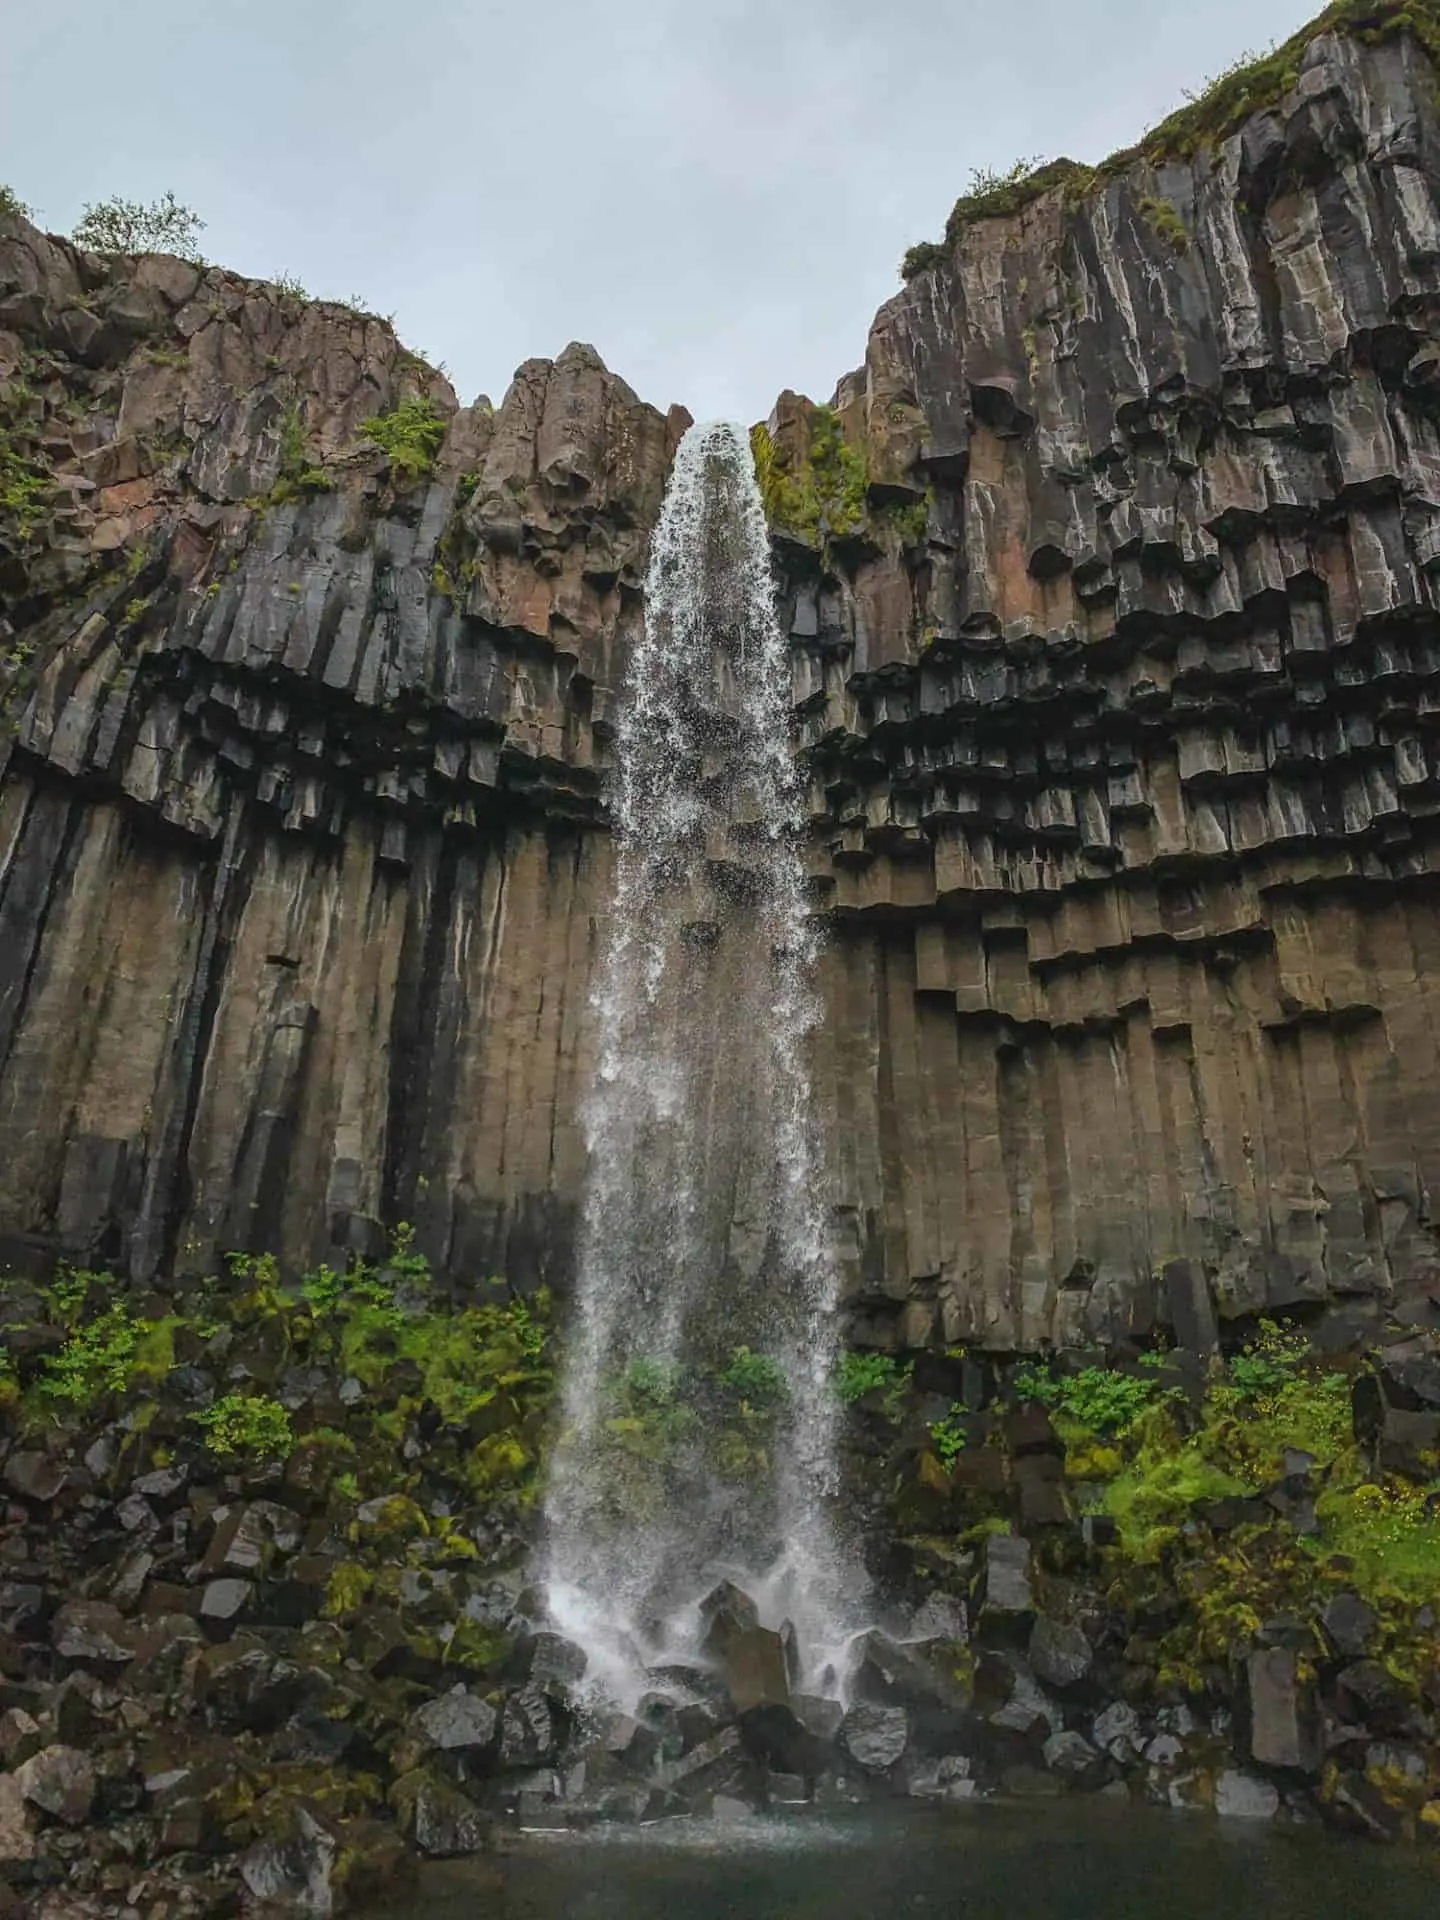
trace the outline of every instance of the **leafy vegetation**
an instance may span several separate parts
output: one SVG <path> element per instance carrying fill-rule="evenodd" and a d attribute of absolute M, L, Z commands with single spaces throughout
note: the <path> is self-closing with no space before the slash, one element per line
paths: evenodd
<path fill-rule="evenodd" d="M 34 216 L 33 209 L 26 203 L 7 185 L 0 183 L 0 216 L 33 220 Z"/>
<path fill-rule="evenodd" d="M 362 430 L 366 438 L 387 455 L 393 478 L 402 483 L 414 482 L 428 475 L 433 469 L 445 436 L 446 422 L 430 398 L 413 398 L 403 402 L 390 413 L 372 417 L 365 422 Z"/>
<path fill-rule="evenodd" d="M 946 1415 L 931 1423 L 928 1428 L 932 1449 L 942 1466 L 949 1471 L 967 1444 L 970 1409 L 960 1402 L 954 1402 Z"/>
<path fill-rule="evenodd" d="M 1057 1411 L 1076 1427 L 1097 1435 L 1118 1434 L 1133 1424 L 1158 1395 L 1159 1387 L 1155 1379 L 1094 1366 L 1064 1378 L 1044 1367 L 1029 1363 L 1017 1367 L 1011 1385 L 1020 1400 L 1035 1400 Z"/>
<path fill-rule="evenodd" d="M 207 1443 L 216 1454 L 224 1458 L 240 1457 L 260 1460 L 286 1457 L 293 1448 L 294 1438 L 289 1413 L 279 1402 L 269 1398 L 235 1393 L 227 1395 L 189 1417 L 204 1431 Z"/>
<path fill-rule="evenodd" d="M 50 491 L 50 481 L 44 470 L 23 454 L 6 438 L 0 435 L 0 521 L 10 521 L 19 537 L 25 537 L 45 507 Z"/>
<path fill-rule="evenodd" d="M 298 403 L 292 402 L 282 417 L 281 423 L 278 476 L 269 496 L 270 505 L 307 498 L 314 493 L 326 490 L 331 484 L 330 477 L 322 466 L 311 461 L 303 418 Z"/>
<path fill-rule="evenodd" d="M 754 1352 L 747 1346 L 738 1346 L 733 1352 L 730 1361 L 717 1375 L 718 1384 L 744 1401 L 759 1406 L 773 1406 L 783 1401 L 788 1395 L 788 1383 L 783 1369 L 778 1361 L 766 1354 Z"/>
<path fill-rule="evenodd" d="M 1145 134 L 1139 143 L 1089 167 L 1064 157 L 1045 164 L 1022 160 L 1002 173 L 978 169 L 948 217 L 944 243 L 923 242 L 907 251 L 901 270 L 905 280 L 943 263 L 963 232 L 978 221 L 1013 215 L 1052 189 L 1063 188 L 1067 204 L 1075 205 L 1108 181 L 1141 164 L 1156 167 L 1171 160 L 1182 160 L 1229 137 L 1250 116 L 1276 104 L 1297 82 L 1301 57 L 1312 40 L 1325 31 L 1346 31 L 1368 46 L 1411 34 L 1432 57 L 1440 60 L 1440 0 L 1334 0 L 1332 4 L 1282 44 L 1243 57 L 1186 98 L 1188 103 Z M 1180 253 L 1189 245 L 1177 212 L 1153 196 L 1144 196 L 1136 209 Z"/>
<path fill-rule="evenodd" d="M 883 1395 L 887 1411 L 897 1412 L 899 1400 L 909 1388 L 913 1370 L 912 1365 L 900 1363 L 891 1353 L 848 1351 L 840 1357 L 836 1374 L 836 1390 L 842 1402 L 851 1406 L 873 1392 Z"/>
<path fill-rule="evenodd" d="M 281 271 L 273 276 L 271 283 L 282 296 L 300 301 L 308 301 L 311 297 L 298 277 Z"/>
<path fill-rule="evenodd" d="M 170 191 L 151 202 L 132 201 L 119 196 L 85 205 L 72 237 L 77 245 L 89 251 L 111 253 L 166 252 L 198 263 L 200 256 L 196 237 L 206 224 L 194 210 L 178 202 Z"/>

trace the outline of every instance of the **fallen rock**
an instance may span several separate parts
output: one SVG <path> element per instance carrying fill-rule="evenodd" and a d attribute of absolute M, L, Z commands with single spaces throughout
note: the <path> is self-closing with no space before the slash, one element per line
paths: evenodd
<path fill-rule="evenodd" d="M 1299 1678 L 1296 1655 L 1289 1647 L 1269 1647 L 1252 1652 L 1246 1663 L 1251 1756 L 1262 1765 L 1311 1774 L 1318 1772 L 1321 1757 L 1316 1708 L 1311 1687 Z"/>
<path fill-rule="evenodd" d="M 67 1826 L 79 1827 L 89 1818 L 96 1796 L 96 1774 L 94 1764 L 89 1755 L 73 1747 L 58 1745 L 41 1749 L 17 1769 L 14 1778 L 25 1800 Z"/>
<path fill-rule="evenodd" d="M 1036 1608 L 1030 1578 L 1031 1545 L 1020 1535 L 992 1534 L 986 1536 L 983 1566 L 980 1581 L 980 1604 L 977 1632 L 986 1645 L 1021 1644 L 1028 1638 Z"/>
<path fill-rule="evenodd" d="M 1126 1702 L 1116 1702 L 1097 1715 L 1092 1725 L 1091 1735 L 1096 1745 L 1114 1760 L 1122 1763 L 1134 1761 L 1140 1757 L 1144 1740 L 1142 1723 L 1136 1710 Z"/>
<path fill-rule="evenodd" d="M 257 1901 L 282 1912 L 328 1916 L 335 1908 L 331 1880 L 338 1848 L 337 1836 L 305 1806 L 297 1805 L 290 1809 L 283 1834 L 258 1840 L 242 1853 L 236 1866 L 244 1886 Z"/>
<path fill-rule="evenodd" d="M 727 1690 L 733 1710 L 740 1715 L 762 1706 L 789 1707 L 790 1689 L 785 1645 L 779 1633 L 756 1626 L 731 1632 L 725 1636 L 722 1659 Z"/>
<path fill-rule="evenodd" d="M 1081 1628 L 1042 1615 L 1036 1621 L 1030 1637 L 1028 1655 L 1030 1667 L 1038 1679 L 1046 1684 L 1060 1688 L 1077 1685 L 1089 1675 L 1093 1664 L 1093 1653 L 1088 1638 Z"/>
<path fill-rule="evenodd" d="M 427 1745 L 442 1752 L 471 1753 L 487 1750 L 494 1744 L 498 1722 L 497 1713 L 487 1702 L 468 1692 L 462 1682 L 446 1694 L 421 1706 L 413 1716 L 414 1724 Z"/>
<path fill-rule="evenodd" d="M 1042 1749 L 1046 1767 L 1078 1786 L 1096 1785 L 1106 1773 L 1105 1760 L 1101 1753 L 1076 1730 L 1062 1730 L 1050 1734 Z"/>
<path fill-rule="evenodd" d="M 36 1850 L 34 1824 L 21 1783 L 14 1773 L 0 1773 L 0 1864 L 29 1861 L 34 1858 Z"/>
<path fill-rule="evenodd" d="M 700 1645 L 706 1657 L 719 1663 L 723 1661 L 730 1639 L 759 1627 L 759 1612 L 752 1599 L 731 1582 L 721 1582 L 700 1603 Z"/>
<path fill-rule="evenodd" d="M 489 1846 L 494 1832 L 494 1820 L 451 1785 L 422 1771 L 415 1771 L 400 1777 L 390 1790 L 390 1800 L 400 1818 L 403 1828 L 420 1852 L 431 1858 L 456 1858 L 478 1853 Z"/>
<path fill-rule="evenodd" d="M 116 1607 L 102 1601 L 75 1601 L 63 1606 L 56 1615 L 52 1630 L 52 1646 L 62 1657 L 108 1669 L 118 1667 L 134 1659 L 134 1646 L 129 1638 L 125 1619 Z"/>
<path fill-rule="evenodd" d="M 66 1486 L 68 1472 L 64 1462 L 38 1450 L 22 1450 L 10 1454 L 3 1465 L 3 1480 L 5 1487 L 20 1498 L 39 1505 L 49 1505 Z"/>
<path fill-rule="evenodd" d="M 1321 1623 L 1330 1646 L 1339 1658 L 1357 1660 L 1364 1656 L 1377 1628 L 1377 1615 L 1357 1594 L 1345 1592 L 1335 1595 L 1328 1601 L 1321 1615 Z"/>
<path fill-rule="evenodd" d="M 866 1772 L 875 1775 L 886 1773 L 904 1754 L 909 1739 L 909 1716 L 903 1707 L 890 1707 L 861 1702 L 853 1706 L 845 1713 L 839 1732 L 839 1742 L 852 1759 Z"/>

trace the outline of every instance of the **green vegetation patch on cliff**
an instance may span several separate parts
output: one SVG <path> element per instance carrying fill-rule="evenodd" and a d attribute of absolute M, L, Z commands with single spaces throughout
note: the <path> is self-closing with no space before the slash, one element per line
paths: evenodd
<path fill-rule="evenodd" d="M 394 480 L 401 483 L 410 483 L 426 477 L 433 471 L 446 431 L 446 423 L 433 401 L 426 397 L 407 399 L 389 413 L 372 417 L 365 422 L 362 430 L 366 439 L 386 454 Z"/>
<path fill-rule="evenodd" d="M 945 263 L 964 230 L 977 222 L 1014 215 L 1053 189 L 1064 188 L 1067 205 L 1076 205 L 1099 187 L 1138 164 L 1157 165 L 1186 158 L 1229 137 L 1251 116 L 1275 106 L 1296 83 L 1303 54 L 1312 41 L 1325 32 L 1345 32 L 1367 46 L 1409 35 L 1435 60 L 1440 63 L 1440 0 L 1336 0 L 1286 41 L 1260 55 L 1248 54 L 1212 79 L 1183 106 L 1145 134 L 1136 145 L 1113 154 L 1093 167 L 1063 157 L 1043 164 L 1022 160 L 1002 172 L 979 168 L 947 219 L 944 242 L 921 242 L 907 251 L 900 271 L 904 280 Z M 1188 249 L 1188 238 L 1176 210 L 1150 195 L 1140 201 L 1141 214 L 1179 253 Z"/>
<path fill-rule="evenodd" d="M 777 446 L 765 424 L 754 426 L 751 436 L 752 454 L 766 514 L 771 524 L 794 532 L 810 544 L 824 545 L 828 540 L 856 533 L 866 520 L 870 468 L 865 456 L 847 443 L 838 413 L 828 406 L 816 406 L 808 417 L 808 438 L 804 456 L 796 462 Z"/>

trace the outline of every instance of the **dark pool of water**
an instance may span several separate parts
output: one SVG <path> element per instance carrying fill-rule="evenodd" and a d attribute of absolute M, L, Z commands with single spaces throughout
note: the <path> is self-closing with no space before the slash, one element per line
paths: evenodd
<path fill-rule="evenodd" d="M 727 1827 L 685 1822 L 581 1836 L 529 1836 L 494 1869 L 437 1871 L 390 1920 L 544 1920 L 923 1920 L 1251 1920 L 1435 1920 L 1440 1913 L 1440 1855 L 1415 1854 L 1306 1831 L 1279 1831 L 1092 1802 L 1082 1806 L 949 1808 L 849 1818 L 762 1821 Z"/>

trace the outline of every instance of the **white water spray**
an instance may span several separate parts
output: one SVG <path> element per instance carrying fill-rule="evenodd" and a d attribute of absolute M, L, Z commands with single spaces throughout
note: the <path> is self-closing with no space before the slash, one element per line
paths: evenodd
<path fill-rule="evenodd" d="M 808 1063 L 808 1037 L 818 1015 L 802 847 L 804 798 L 789 742 L 790 674 L 787 647 L 776 618 L 767 526 L 748 443 L 734 426 L 693 426 L 679 448 L 649 560 L 645 634 L 633 657 L 618 720 L 613 889 L 592 1000 L 598 1027 L 598 1075 L 584 1115 L 590 1172 L 579 1242 L 576 1311 L 547 1510 L 547 1597 L 555 1624 L 588 1649 L 592 1679 L 626 1704 L 647 1686 L 647 1669 L 693 1655 L 697 1600 L 723 1576 L 747 1587 L 771 1625 L 792 1621 L 810 1683 L 823 1686 L 845 1636 L 847 1579 L 834 1528 L 836 1303 Z"/>

